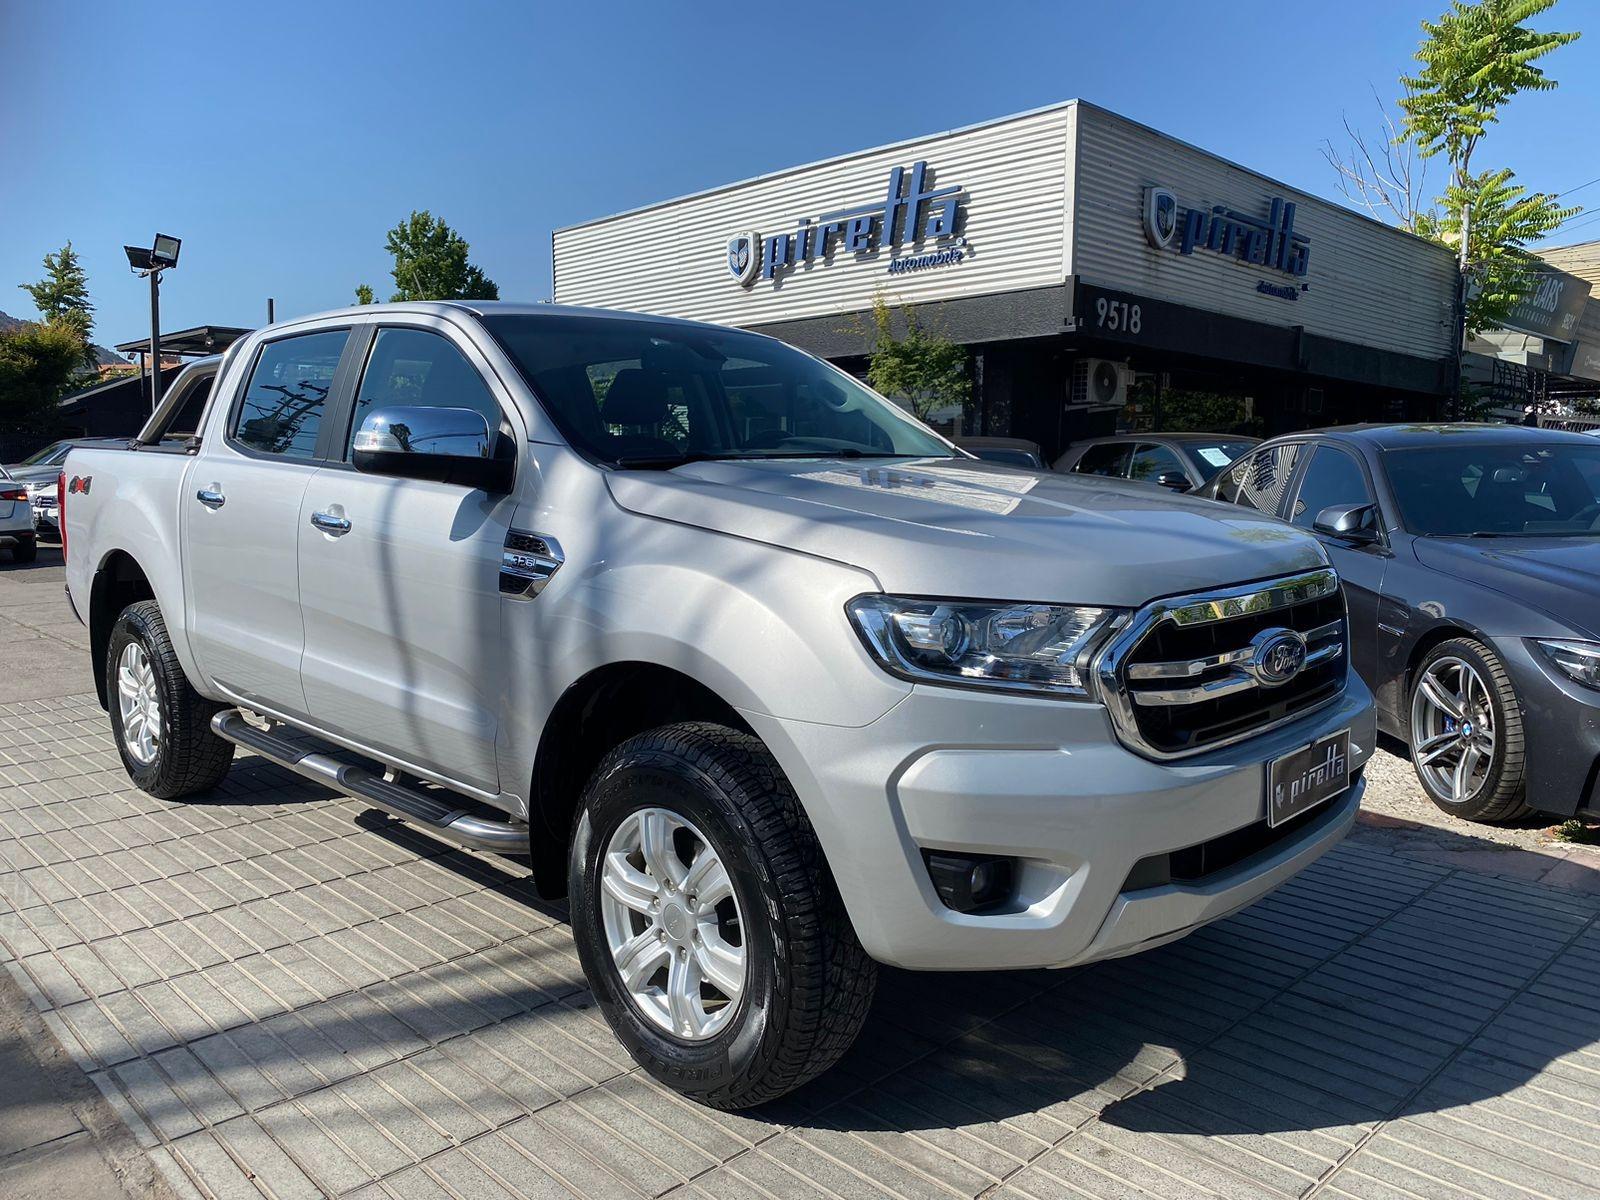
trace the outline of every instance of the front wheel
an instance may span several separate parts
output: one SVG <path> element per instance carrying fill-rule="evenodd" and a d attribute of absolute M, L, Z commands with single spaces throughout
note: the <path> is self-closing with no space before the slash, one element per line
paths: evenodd
<path fill-rule="evenodd" d="M 235 746 L 212 732 L 209 721 L 220 706 L 200 696 L 190 684 L 177 657 L 157 603 L 147 599 L 125 607 L 112 629 L 107 650 L 106 675 L 113 732 L 125 769 L 136 786 L 159 799 L 174 799 L 211 789 L 228 773 Z"/>
<path fill-rule="evenodd" d="M 660 1081 L 709 1106 L 737 1110 L 777 1098 L 822 1073 L 848 1049 L 864 1022 L 874 989 L 875 969 L 852 930 L 808 820 L 776 764 L 756 737 L 723 726 L 683 722 L 631 737 L 608 755 L 587 787 L 569 859 L 571 918 L 580 958 L 604 1015 L 635 1059 Z"/>
<path fill-rule="evenodd" d="M 1470 638 L 1447 640 L 1430 651 L 1417 670 L 1411 689 L 1409 740 L 1413 764 L 1424 789 L 1438 808 L 1452 815 L 1481 823 L 1516 820 L 1533 811 L 1526 803 L 1525 748 L 1520 708 L 1513 685 L 1501 662 L 1488 647 Z"/>

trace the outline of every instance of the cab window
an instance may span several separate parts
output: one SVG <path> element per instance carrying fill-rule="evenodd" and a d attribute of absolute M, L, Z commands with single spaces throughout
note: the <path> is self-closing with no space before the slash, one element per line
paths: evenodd
<path fill-rule="evenodd" d="M 468 408 L 484 416 L 492 433 L 503 426 L 503 412 L 480 373 L 447 337 L 427 330 L 390 327 L 377 331 L 358 390 L 350 430 L 346 440 L 346 453 L 363 420 L 376 409 L 396 406 Z"/>
<path fill-rule="evenodd" d="M 1318 514 L 1327 508 L 1335 506 L 1370 504 L 1373 500 L 1366 478 L 1359 464 L 1352 455 L 1334 447 L 1323 445 L 1316 448 L 1307 467 L 1290 514 L 1293 524 L 1311 529 Z"/>
<path fill-rule="evenodd" d="M 1131 460 L 1128 474 L 1130 479 L 1154 483 L 1164 475 L 1174 474 L 1187 481 L 1188 477 L 1179 460 L 1171 450 L 1162 445 L 1146 443 L 1139 445 Z"/>
<path fill-rule="evenodd" d="M 257 453 L 306 460 L 315 456 L 321 422 L 336 370 L 348 336 L 344 328 L 276 339 L 262 347 L 241 400 L 233 438 L 244 447 Z"/>
<path fill-rule="evenodd" d="M 1128 442 L 1098 443 L 1088 448 L 1073 467 L 1073 472 L 1114 477 L 1126 477 L 1134 445 Z"/>

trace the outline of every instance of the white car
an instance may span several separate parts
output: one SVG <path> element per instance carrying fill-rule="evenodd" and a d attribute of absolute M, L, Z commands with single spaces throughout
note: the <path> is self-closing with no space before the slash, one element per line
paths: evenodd
<path fill-rule="evenodd" d="M 10 549 L 13 562 L 24 563 L 34 561 L 37 553 L 37 543 L 30 497 L 26 486 L 14 480 L 4 468 L 0 468 L 0 548 Z"/>

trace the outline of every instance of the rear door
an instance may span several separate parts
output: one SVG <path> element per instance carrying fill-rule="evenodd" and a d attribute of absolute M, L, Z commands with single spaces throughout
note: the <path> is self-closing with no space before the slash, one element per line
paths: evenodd
<path fill-rule="evenodd" d="M 492 794 L 499 789 L 495 745 L 506 675 L 501 643 L 500 567 L 515 502 L 464 486 L 362 473 L 349 466 L 349 440 L 366 415 L 393 405 L 472 408 L 521 442 L 508 400 L 476 350 L 447 322 L 412 317 L 405 325 L 380 325 L 369 331 L 351 417 L 341 417 L 336 460 L 314 476 L 297 520 L 305 643 L 301 677 L 314 723 L 385 757 Z"/>
<path fill-rule="evenodd" d="M 189 629 L 194 652 L 206 676 L 243 701 L 300 718 L 308 711 L 300 681 L 300 660 L 304 642 L 299 593 L 298 530 L 302 498 L 332 439 L 324 420 L 352 367 L 346 360 L 350 328 L 323 329 L 273 338 L 258 346 L 241 385 L 227 400 L 232 404 L 217 435 L 209 434 L 190 470 L 178 505 L 183 539 Z"/>

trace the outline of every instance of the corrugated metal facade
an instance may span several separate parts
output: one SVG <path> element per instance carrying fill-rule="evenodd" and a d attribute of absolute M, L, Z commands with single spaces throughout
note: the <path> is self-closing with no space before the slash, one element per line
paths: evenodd
<path fill-rule="evenodd" d="M 1058 283 L 1064 279 L 1072 105 L 1064 105 L 972 129 L 942 134 L 803 167 L 557 232 L 554 238 L 555 301 L 643 311 L 743 326 L 865 310 L 879 292 L 893 304 L 987 294 Z M 965 217 L 966 255 L 962 262 L 905 275 L 888 275 L 889 247 L 854 256 L 837 243 L 827 257 L 742 287 L 730 274 L 725 254 L 728 238 L 753 230 L 764 236 L 793 232 L 799 219 L 883 200 L 890 170 L 926 159 L 934 187 L 961 186 L 969 190 Z"/>
<path fill-rule="evenodd" d="M 1073 274 L 1090 284 L 1422 358 L 1441 359 L 1450 355 L 1454 268 L 1450 252 L 1182 144 L 1091 104 L 1071 102 L 1028 114 L 797 168 L 559 231 L 553 237 L 556 301 L 628 309 L 752 326 L 861 312 L 878 293 L 894 304 L 960 299 L 1061 284 Z M 748 288 L 735 281 L 725 260 L 728 238 L 753 230 L 764 236 L 793 232 L 799 219 L 882 200 L 890 170 L 927 160 L 935 185 L 965 187 L 965 260 L 913 274 L 889 275 L 890 260 L 915 252 L 910 245 L 852 256 L 841 247 L 774 280 L 757 278 Z M 1145 239 L 1142 223 L 1143 190 L 1150 184 L 1170 188 L 1184 208 L 1217 205 L 1262 216 L 1275 195 L 1296 202 L 1295 229 L 1311 238 L 1309 270 L 1303 281 L 1220 254 L 1155 249 Z M 1260 293 L 1259 282 L 1308 284 L 1296 300 Z"/>
<path fill-rule="evenodd" d="M 1073 272 L 1088 282 L 1241 318 L 1283 326 L 1302 326 L 1309 332 L 1354 343 L 1426 357 L 1450 355 L 1454 267 L 1450 252 L 1180 143 L 1093 105 L 1079 105 L 1076 200 L 1072 257 Z M 1145 186 L 1171 189 L 1182 208 L 1222 205 L 1245 214 L 1263 214 L 1275 195 L 1296 203 L 1295 229 L 1310 238 L 1309 272 L 1302 280 L 1202 249 L 1187 255 L 1151 247 L 1144 234 L 1142 211 Z M 1276 284 L 1303 282 L 1310 285 L 1295 301 L 1256 291 L 1260 281 Z"/>

